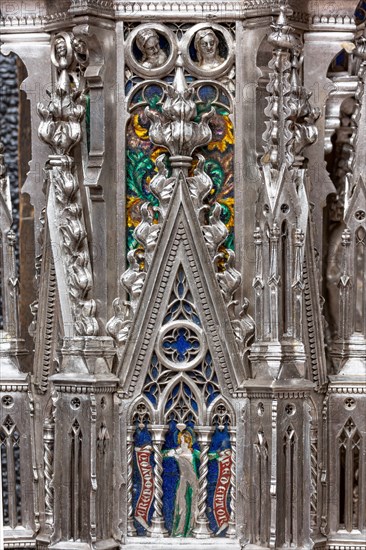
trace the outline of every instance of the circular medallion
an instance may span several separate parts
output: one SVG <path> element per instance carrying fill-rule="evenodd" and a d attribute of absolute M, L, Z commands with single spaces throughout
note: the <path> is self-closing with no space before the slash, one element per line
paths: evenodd
<path fill-rule="evenodd" d="M 69 67 L 73 59 L 73 50 L 70 35 L 66 32 L 60 32 L 54 35 L 51 41 L 51 60 L 54 65 L 59 69 L 65 69 Z"/>
<path fill-rule="evenodd" d="M 175 37 L 171 30 L 165 26 L 157 23 L 141 24 L 133 30 L 128 37 L 126 43 L 126 64 L 140 76 L 154 78 L 163 76 L 167 74 L 173 69 L 177 54 L 177 49 L 175 41 Z"/>
<path fill-rule="evenodd" d="M 156 350 L 159 360 L 166 366 L 172 369 L 180 371 L 184 371 L 192 369 L 198 365 L 204 358 L 206 353 L 206 346 L 203 331 L 195 324 L 188 321 L 174 321 L 162 327 L 161 331 L 159 332 Z"/>
<path fill-rule="evenodd" d="M 234 44 L 233 39 L 230 33 L 227 29 L 220 25 L 212 23 L 201 23 L 194 26 L 186 32 L 181 42 L 181 46 L 185 67 L 195 76 L 199 78 L 210 78 L 219 77 L 227 73 L 233 64 L 234 58 Z"/>

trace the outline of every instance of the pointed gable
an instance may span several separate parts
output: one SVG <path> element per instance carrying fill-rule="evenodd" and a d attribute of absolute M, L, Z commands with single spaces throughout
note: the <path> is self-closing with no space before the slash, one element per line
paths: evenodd
<path fill-rule="evenodd" d="M 244 366 L 239 359 L 239 355 L 227 310 L 219 289 L 212 263 L 184 179 L 179 179 L 171 202 L 170 211 L 163 227 L 149 271 L 147 275 L 139 306 L 134 319 L 118 373 L 124 390 L 128 396 L 137 395 L 141 392 L 148 368 L 162 330 L 172 291 L 179 269 L 183 270 L 202 329 L 203 335 L 215 366 L 222 393 L 232 392 L 240 386 L 245 378 Z M 218 288 L 213 296 L 212 290 Z"/>

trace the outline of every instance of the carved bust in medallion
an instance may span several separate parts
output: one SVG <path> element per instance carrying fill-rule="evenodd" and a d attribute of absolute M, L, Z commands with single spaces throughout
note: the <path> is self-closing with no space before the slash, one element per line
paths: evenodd
<path fill-rule="evenodd" d="M 149 28 L 144 28 L 137 34 L 136 41 L 137 46 L 142 54 L 141 65 L 148 69 L 152 69 L 160 67 L 166 63 L 167 59 L 167 55 L 160 46 L 159 36 L 157 32 L 153 29 Z"/>
<path fill-rule="evenodd" d="M 208 70 L 214 69 L 222 65 L 226 60 L 219 55 L 219 39 L 212 28 L 208 27 L 200 30 L 196 33 L 194 40 L 194 45 L 197 56 L 197 64 L 201 69 Z"/>

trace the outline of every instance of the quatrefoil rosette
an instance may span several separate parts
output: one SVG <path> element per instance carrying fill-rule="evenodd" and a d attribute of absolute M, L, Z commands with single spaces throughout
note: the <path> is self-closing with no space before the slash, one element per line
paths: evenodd
<path fill-rule="evenodd" d="M 163 326 L 159 332 L 156 345 L 156 352 L 159 359 L 166 367 L 178 371 L 186 371 L 191 370 L 201 363 L 205 357 L 207 350 L 207 346 L 204 334 L 200 327 L 194 323 L 187 321 L 180 320 L 171 322 Z"/>

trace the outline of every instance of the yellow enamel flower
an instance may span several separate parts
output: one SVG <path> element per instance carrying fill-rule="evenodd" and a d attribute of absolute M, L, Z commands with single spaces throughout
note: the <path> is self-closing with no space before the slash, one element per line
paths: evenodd
<path fill-rule="evenodd" d="M 218 202 L 226 206 L 230 212 L 230 217 L 226 225 L 229 229 L 234 226 L 234 198 L 230 197 L 231 198 L 223 199 L 218 199 Z"/>
<path fill-rule="evenodd" d="M 162 147 L 157 147 L 151 154 L 150 159 L 155 163 L 157 157 L 162 154 L 165 153 L 165 154 L 167 153 L 167 149 Z"/>
<path fill-rule="evenodd" d="M 133 127 L 136 134 L 141 140 L 149 140 L 148 129 L 143 127 L 140 123 L 139 119 L 140 115 L 136 113 L 133 117 Z"/>
<path fill-rule="evenodd" d="M 134 219 L 131 214 L 133 213 L 134 207 L 138 205 L 137 204 L 141 202 L 141 199 L 137 197 L 132 196 L 128 196 L 127 199 L 126 209 L 127 211 L 127 223 L 128 227 L 134 227 L 138 224 L 138 220 Z"/>
<path fill-rule="evenodd" d="M 213 137 L 217 138 L 221 137 L 221 139 L 215 139 L 211 141 L 207 148 L 210 150 L 218 149 L 220 152 L 224 152 L 227 149 L 228 145 L 234 144 L 233 124 L 230 119 L 228 115 L 223 115 L 216 118 L 212 125 L 213 127 Z"/>

